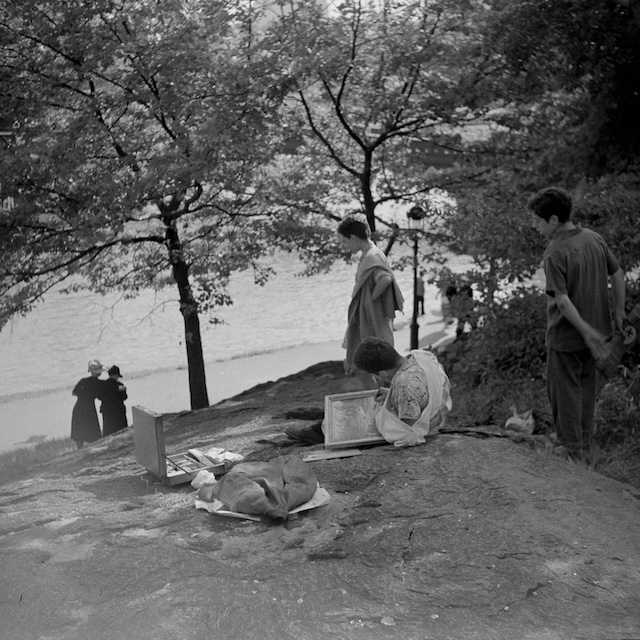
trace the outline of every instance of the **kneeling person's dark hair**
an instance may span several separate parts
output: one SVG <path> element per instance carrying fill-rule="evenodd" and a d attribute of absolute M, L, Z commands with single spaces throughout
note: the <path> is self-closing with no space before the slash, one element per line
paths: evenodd
<path fill-rule="evenodd" d="M 388 343 L 378 338 L 372 337 L 368 337 L 361 342 L 356 349 L 354 355 L 354 363 L 356 367 L 368 373 L 376 373 L 380 371 L 391 369 L 396 365 L 399 355 L 395 349 Z"/>

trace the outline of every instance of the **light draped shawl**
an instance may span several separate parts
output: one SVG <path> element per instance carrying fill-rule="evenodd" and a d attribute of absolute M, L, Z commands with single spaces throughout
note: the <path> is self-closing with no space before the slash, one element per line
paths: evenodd
<path fill-rule="evenodd" d="M 396 311 L 402 311 L 404 299 L 385 255 L 379 248 L 372 244 L 362 257 L 356 276 L 356 281 L 348 311 L 348 323 L 342 347 L 347 350 L 346 359 L 347 370 L 353 369 L 353 356 L 356 348 L 363 339 L 370 336 L 380 338 L 393 345 L 393 335 L 392 322 Z M 381 272 L 390 276 L 392 281 L 379 298 L 374 301 L 371 296 L 376 282 L 376 276 Z"/>

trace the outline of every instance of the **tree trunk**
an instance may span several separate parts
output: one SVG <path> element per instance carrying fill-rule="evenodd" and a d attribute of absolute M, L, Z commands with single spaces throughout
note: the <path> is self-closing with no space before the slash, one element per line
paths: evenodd
<path fill-rule="evenodd" d="M 209 403 L 206 382 L 206 374 L 203 353 L 199 318 L 197 310 L 197 304 L 193 299 L 188 281 L 186 287 L 188 291 L 185 297 L 183 293 L 184 288 L 180 283 L 181 276 L 175 275 L 178 269 L 174 266 L 174 275 L 180 291 L 180 310 L 183 317 L 185 332 L 185 338 L 188 366 L 188 373 L 191 409 L 194 410 L 208 407 Z"/>
<path fill-rule="evenodd" d="M 198 312 L 198 305 L 194 298 L 189 281 L 189 266 L 184 260 L 180 243 L 175 225 L 171 223 L 166 223 L 166 236 L 173 276 L 178 287 L 180 299 L 180 311 L 183 317 L 185 333 L 185 341 L 187 356 L 189 385 L 191 409 L 194 410 L 208 407 L 209 403 L 206 382 L 206 377 Z"/>
<path fill-rule="evenodd" d="M 376 232 L 375 211 L 375 204 L 371 188 L 372 174 L 372 154 L 369 150 L 365 151 L 363 172 L 360 175 L 360 182 L 365 212 L 372 234 Z"/>

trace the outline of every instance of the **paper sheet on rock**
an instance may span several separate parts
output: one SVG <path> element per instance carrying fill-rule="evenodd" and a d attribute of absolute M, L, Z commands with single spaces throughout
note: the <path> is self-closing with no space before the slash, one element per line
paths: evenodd
<path fill-rule="evenodd" d="M 196 509 L 203 509 L 213 514 L 231 517 L 256 521 L 261 521 L 262 517 L 258 515 L 240 513 L 227 510 L 222 502 L 216 499 L 210 502 L 195 498 L 195 505 Z M 326 504 L 330 501 L 330 495 L 327 490 L 318 485 L 315 492 L 311 499 L 305 503 L 288 512 L 290 516 L 303 511 L 308 510 L 322 506 Z"/>

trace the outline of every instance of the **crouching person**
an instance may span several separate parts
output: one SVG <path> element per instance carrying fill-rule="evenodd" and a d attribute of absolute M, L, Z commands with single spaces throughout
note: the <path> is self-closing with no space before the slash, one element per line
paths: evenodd
<path fill-rule="evenodd" d="M 377 400 L 381 403 L 376 416 L 376 427 L 385 440 L 397 446 L 412 446 L 424 443 L 426 435 L 435 431 L 444 424 L 446 415 L 452 408 L 449 380 L 442 366 L 432 352 L 421 350 L 414 350 L 406 357 L 402 356 L 388 343 L 378 338 L 368 337 L 359 344 L 354 354 L 354 365 L 360 369 L 376 376 L 381 384 Z"/>

